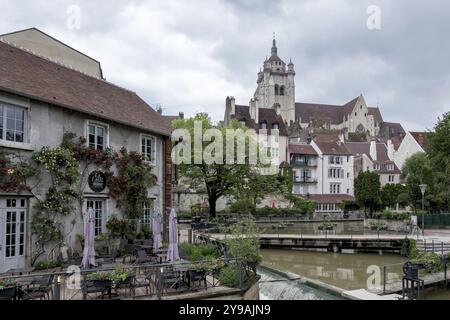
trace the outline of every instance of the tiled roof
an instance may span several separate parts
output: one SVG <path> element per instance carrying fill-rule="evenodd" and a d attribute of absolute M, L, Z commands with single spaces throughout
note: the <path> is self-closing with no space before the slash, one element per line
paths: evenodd
<path fill-rule="evenodd" d="M 366 142 L 362 143 L 358 142 L 347 142 L 346 146 L 355 156 L 365 154 L 372 161 L 376 163 L 380 164 L 380 169 L 375 172 L 382 173 L 400 173 L 400 171 L 393 161 L 390 160 L 388 156 L 388 151 L 386 145 L 383 143 L 376 143 L 377 155 L 377 159 L 376 161 L 371 157 L 370 152 L 370 142 Z M 394 170 L 388 170 L 387 167 L 388 164 L 394 164 Z"/>
<path fill-rule="evenodd" d="M 365 132 L 362 133 L 358 132 L 349 132 L 347 141 L 352 142 L 367 142 L 367 136 Z"/>
<path fill-rule="evenodd" d="M 314 141 L 329 142 L 334 142 L 339 140 L 339 134 L 331 133 L 319 133 L 314 135 Z"/>
<path fill-rule="evenodd" d="M 343 122 L 344 117 L 350 113 L 353 109 L 358 99 L 358 97 L 341 106 L 337 105 L 316 104 L 308 103 L 295 103 L 295 119 L 301 118 L 301 123 L 309 122 L 316 119 L 329 120 L 333 124 L 339 124 Z"/>
<path fill-rule="evenodd" d="M 259 122 L 261 123 L 266 120 L 267 126 L 267 133 L 270 134 L 271 130 L 273 124 L 278 124 L 279 130 L 279 136 L 287 136 L 288 134 L 287 129 L 281 115 L 277 115 L 275 109 L 263 108 L 259 108 Z M 259 129 L 259 124 L 256 124 L 254 120 L 250 117 L 249 106 L 237 105 L 235 107 L 235 114 L 233 118 L 237 120 L 241 121 L 245 120 L 246 126 L 254 129 L 258 131 Z"/>
<path fill-rule="evenodd" d="M 359 155 L 366 154 L 372 161 L 375 160 L 371 158 L 370 153 L 370 142 L 349 142 L 345 144 L 347 148 L 351 151 L 353 155 Z M 382 143 L 378 143 L 376 144 L 377 154 L 377 161 L 389 161 L 386 144 Z"/>
<path fill-rule="evenodd" d="M 311 145 L 307 144 L 289 144 L 289 153 L 292 154 L 296 154 L 313 155 L 317 155 L 317 153 Z"/>
<path fill-rule="evenodd" d="M 368 107 L 368 114 L 374 116 L 375 123 L 381 124 L 383 121 L 383 119 L 380 111 L 378 107 Z"/>
<path fill-rule="evenodd" d="M 306 195 L 301 197 L 305 199 L 306 200 L 310 200 L 315 201 L 318 203 L 339 203 L 343 201 L 353 201 L 354 197 L 344 194 L 312 194 L 307 196 Z"/>
<path fill-rule="evenodd" d="M 424 149 L 425 149 L 426 141 L 426 133 L 424 132 L 410 132 L 410 133 L 420 146 Z"/>
<path fill-rule="evenodd" d="M 328 155 L 352 155 L 352 152 L 348 149 L 344 143 L 340 142 L 332 142 L 314 141 L 319 148 L 322 152 L 323 154 Z"/>
<path fill-rule="evenodd" d="M 401 124 L 400 123 L 382 122 L 380 125 L 380 134 L 379 134 L 382 142 L 387 143 L 387 140 L 391 139 L 395 150 L 399 150 L 398 149 L 406 133 Z"/>
<path fill-rule="evenodd" d="M 162 116 L 154 110 L 135 93 L 119 87 L 108 82 L 81 73 L 2 42 L 0 42 L 0 90 L 77 111 L 107 120 L 141 129 L 145 131 L 166 135 L 170 135 L 171 129 L 167 121 L 162 120 Z"/>

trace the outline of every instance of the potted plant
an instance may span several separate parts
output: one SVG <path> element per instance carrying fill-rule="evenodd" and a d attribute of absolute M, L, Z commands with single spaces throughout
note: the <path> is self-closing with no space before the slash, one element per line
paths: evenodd
<path fill-rule="evenodd" d="M 124 268 L 118 268 L 109 274 L 109 278 L 111 281 L 113 287 L 116 288 L 122 285 L 130 285 L 132 282 L 133 276 L 134 275 Z"/>
<path fill-rule="evenodd" d="M 12 300 L 15 296 L 17 292 L 17 283 L 12 279 L 0 279 L 0 300 L 5 299 L 10 299 Z"/>

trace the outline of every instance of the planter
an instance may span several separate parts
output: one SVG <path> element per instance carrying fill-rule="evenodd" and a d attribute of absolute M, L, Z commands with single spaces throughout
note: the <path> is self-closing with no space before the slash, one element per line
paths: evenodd
<path fill-rule="evenodd" d="M 16 288 L 14 287 L 5 287 L 7 288 L 0 289 L 0 300 L 12 300 L 15 298 L 16 292 Z"/>

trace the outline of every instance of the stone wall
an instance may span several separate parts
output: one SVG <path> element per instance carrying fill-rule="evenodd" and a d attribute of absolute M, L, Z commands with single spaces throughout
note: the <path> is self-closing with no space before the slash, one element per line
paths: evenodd
<path fill-rule="evenodd" d="M 384 222 L 387 227 L 387 230 L 390 231 L 398 232 L 402 232 L 406 233 L 410 231 L 410 221 L 408 220 L 397 220 L 377 219 L 365 219 L 364 222 L 364 227 L 368 229 L 370 228 L 369 225 L 372 222 Z"/>

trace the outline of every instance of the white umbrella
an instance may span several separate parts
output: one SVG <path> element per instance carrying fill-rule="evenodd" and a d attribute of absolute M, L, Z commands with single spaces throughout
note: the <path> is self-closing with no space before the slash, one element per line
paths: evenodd
<path fill-rule="evenodd" d="M 167 255 L 167 261 L 176 261 L 180 259 L 179 255 L 178 246 L 178 235 L 177 216 L 174 208 L 172 208 L 171 211 L 169 218 L 169 245 Z"/>
<path fill-rule="evenodd" d="M 152 216 L 152 226 L 153 244 L 153 248 L 155 252 L 161 248 L 162 247 L 161 226 L 161 214 L 159 208 L 157 208 Z"/>
<path fill-rule="evenodd" d="M 93 208 L 89 208 L 85 214 L 84 221 L 84 245 L 82 265 L 85 269 L 91 266 L 95 266 L 95 250 L 94 246 L 95 228 L 95 213 Z"/>

